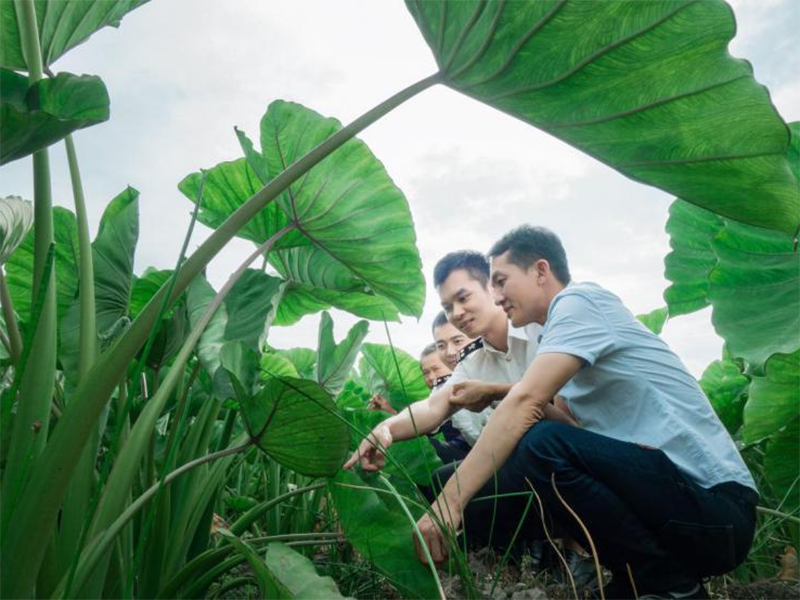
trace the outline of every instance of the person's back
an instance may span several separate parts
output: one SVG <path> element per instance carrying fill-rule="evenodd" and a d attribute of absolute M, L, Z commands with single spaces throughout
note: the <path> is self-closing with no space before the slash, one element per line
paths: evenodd
<path fill-rule="evenodd" d="M 662 450 L 701 486 L 709 487 L 724 481 L 735 481 L 753 489 L 755 485 L 733 442 L 694 378 L 666 343 L 637 320 L 616 295 L 594 283 L 572 282 L 553 299 L 541 337 L 543 342 L 540 352 L 565 352 L 582 358 L 587 364 L 560 390 L 569 408 L 583 428 L 621 440 L 653 446 Z"/>

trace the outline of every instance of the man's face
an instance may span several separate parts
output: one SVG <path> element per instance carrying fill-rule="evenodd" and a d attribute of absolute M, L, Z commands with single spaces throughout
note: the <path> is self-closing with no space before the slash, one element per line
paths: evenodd
<path fill-rule="evenodd" d="M 492 297 L 489 291 L 465 269 L 459 269 L 452 272 L 438 288 L 441 304 L 450 322 L 469 338 L 477 338 L 484 334 L 489 329 L 494 309 Z"/>
<path fill-rule="evenodd" d="M 434 328 L 433 332 L 437 350 L 440 358 L 450 369 L 454 369 L 458 361 L 460 350 L 473 341 L 473 339 L 468 337 L 450 323 L 448 322 Z"/>
<path fill-rule="evenodd" d="M 420 364 L 424 377 L 427 386 L 432 389 L 434 384 L 437 379 L 451 373 L 451 369 L 448 368 L 441 359 L 438 352 L 433 352 L 421 358 Z"/>
<path fill-rule="evenodd" d="M 544 276 L 538 267 L 541 261 L 536 261 L 529 268 L 524 269 L 508 261 L 508 251 L 493 258 L 491 262 L 491 282 L 495 303 L 504 309 L 513 327 L 520 327 L 533 323 L 545 324 L 549 301 L 544 293 L 542 285 Z"/>

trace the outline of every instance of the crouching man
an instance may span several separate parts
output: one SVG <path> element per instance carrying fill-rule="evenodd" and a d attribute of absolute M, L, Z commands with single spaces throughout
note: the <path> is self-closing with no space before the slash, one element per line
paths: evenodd
<path fill-rule="evenodd" d="M 435 560 L 445 560 L 447 545 L 439 524 L 458 531 L 466 505 L 492 477 L 527 483 L 541 496 L 545 510 L 584 547 L 589 547 L 585 533 L 567 506 L 579 516 L 592 538 L 600 562 L 610 569 L 614 577 L 605 591 L 605 598 L 633 598 L 635 590 L 640 598 L 708 598 L 700 578 L 729 571 L 745 559 L 753 539 L 757 494 L 752 478 L 731 439 L 693 377 L 666 344 L 637 321 L 616 296 L 594 283 L 571 283 L 565 252 L 559 239 L 547 229 L 524 226 L 507 234 L 490 249 L 491 278 L 496 300 L 516 328 L 536 322 L 543 325 L 537 355 L 526 372 L 495 409 L 478 442 L 444 488 L 433 508 L 438 518 L 423 517 L 418 525 Z M 556 422 L 538 422 L 541 411 L 558 391 L 582 427 L 569 427 Z M 465 382 L 460 397 L 477 409 L 496 399 L 482 390 L 482 384 Z"/>

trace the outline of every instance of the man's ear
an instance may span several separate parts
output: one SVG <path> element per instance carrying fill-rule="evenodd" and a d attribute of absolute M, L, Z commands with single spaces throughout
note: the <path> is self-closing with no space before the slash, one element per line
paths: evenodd
<path fill-rule="evenodd" d="M 545 259 L 539 259 L 534 262 L 532 266 L 535 269 L 537 280 L 541 280 L 543 277 L 547 277 L 550 273 L 550 267 L 549 262 Z"/>

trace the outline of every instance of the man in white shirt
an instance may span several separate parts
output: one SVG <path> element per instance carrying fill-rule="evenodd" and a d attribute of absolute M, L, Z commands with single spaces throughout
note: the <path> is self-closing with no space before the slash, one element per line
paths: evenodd
<path fill-rule="evenodd" d="M 497 301 L 515 326 L 537 323 L 543 325 L 536 359 L 496 408 L 476 445 L 432 506 L 437 518 L 427 515 L 417 524 L 434 560 L 444 560 L 448 548 L 440 526 L 458 531 L 466 504 L 494 477 L 531 484 L 554 519 L 579 541 L 588 542 L 572 511 L 578 515 L 592 536 L 599 560 L 614 573 L 605 595 L 609 598 L 631 598 L 634 594 L 631 578 L 640 598 L 708 598 L 700 578 L 729 571 L 746 558 L 753 536 L 758 495 L 753 481 L 734 444 L 692 376 L 665 343 L 639 323 L 615 295 L 592 283 L 571 283 L 565 252 L 558 238 L 547 229 L 524 226 L 509 233 L 492 248 L 492 283 Z M 541 409 L 559 392 L 582 427 L 566 427 L 554 422 L 540 422 Z M 497 399 L 480 385 L 462 381 L 450 401 L 479 408 Z"/>
<path fill-rule="evenodd" d="M 449 321 L 469 338 L 477 338 L 472 349 L 460 360 L 449 380 L 426 399 L 414 403 L 401 412 L 377 425 L 343 467 L 350 468 L 358 464 L 366 471 L 376 471 L 384 466 L 384 451 L 394 442 L 408 439 L 431 432 L 450 417 L 470 445 L 474 445 L 493 409 L 487 407 L 478 413 L 465 410 L 449 403 L 453 387 L 464 381 L 482 381 L 484 397 L 500 400 L 522 376 L 536 354 L 539 325 L 533 324 L 525 331 L 511 327 L 502 309 L 495 304 L 489 289 L 489 263 L 481 253 L 470 251 L 459 251 L 447 255 L 438 262 L 434 270 L 434 283 Z M 484 501 L 478 507 L 476 516 L 468 518 L 469 523 L 474 523 L 475 541 L 489 543 L 484 532 L 491 530 L 493 503 Z M 570 422 L 568 416 L 551 405 L 542 410 L 548 417 Z M 521 501 L 518 497 L 497 502 L 497 511 L 502 512 L 505 504 L 517 504 Z"/>

